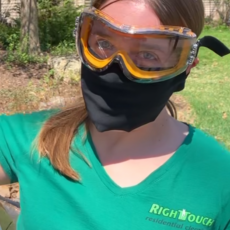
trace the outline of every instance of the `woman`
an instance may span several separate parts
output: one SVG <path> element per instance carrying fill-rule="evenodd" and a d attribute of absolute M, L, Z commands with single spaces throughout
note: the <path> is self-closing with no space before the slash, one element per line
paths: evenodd
<path fill-rule="evenodd" d="M 180 122 L 173 118 L 175 112 L 169 98 L 174 92 L 182 90 L 190 70 L 199 62 L 196 56 L 200 46 L 206 46 L 223 56 L 230 51 L 216 40 L 209 37 L 197 42 L 197 37 L 201 33 L 204 22 L 204 8 L 201 0 L 153 0 L 149 1 L 139 0 L 97 0 L 92 8 L 85 10 L 80 17 L 77 32 L 77 47 L 82 60 L 81 87 L 83 95 L 75 105 L 60 111 L 46 111 L 23 115 L 1 116 L 0 142 L 1 183 L 20 182 L 21 210 L 17 225 L 18 230 L 60 230 L 81 229 L 100 230 L 181 229 L 191 230 L 206 229 L 225 230 L 230 228 L 230 153 L 211 137 L 190 125 Z"/>

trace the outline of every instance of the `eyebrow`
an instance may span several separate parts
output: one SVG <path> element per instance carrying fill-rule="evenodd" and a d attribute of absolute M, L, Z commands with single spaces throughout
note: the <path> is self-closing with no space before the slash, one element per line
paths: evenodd
<path fill-rule="evenodd" d="M 113 37 L 109 35 L 109 34 L 104 31 L 103 31 L 100 29 L 96 29 L 92 31 L 92 34 L 94 34 L 98 35 L 102 37 L 109 38 L 113 38 Z"/>
<path fill-rule="evenodd" d="M 163 53 L 165 53 L 165 50 L 161 49 L 162 48 L 157 45 L 152 45 L 145 43 L 140 43 L 140 46 L 143 48 L 150 50 L 154 49 L 159 51 Z M 98 35 L 102 37 L 110 39 L 114 39 L 112 35 L 111 37 L 107 32 L 103 30 L 103 32 L 100 28 L 96 28 L 93 32 L 92 30 L 93 34 L 94 34 Z"/>
<path fill-rule="evenodd" d="M 143 43 L 142 45 L 141 43 L 141 47 L 144 48 L 148 49 L 149 50 L 153 50 L 151 49 L 157 50 L 163 53 L 165 53 L 165 49 L 164 51 L 160 46 L 156 45 L 153 44 L 153 45 Z"/>

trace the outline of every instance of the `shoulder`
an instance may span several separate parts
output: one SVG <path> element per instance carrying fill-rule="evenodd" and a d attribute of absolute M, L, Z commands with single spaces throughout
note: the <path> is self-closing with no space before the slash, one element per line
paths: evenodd
<path fill-rule="evenodd" d="M 25 140 L 32 141 L 38 133 L 42 126 L 52 115 L 56 113 L 55 109 L 48 111 L 43 111 L 28 113 L 21 113 L 10 115 L 6 115 L 4 114 L 0 116 L 0 133 L 3 139 L 4 138 L 7 142 L 11 141 L 11 143 L 17 142 L 21 140 Z"/>
<path fill-rule="evenodd" d="M 44 122 L 57 111 L 53 110 L 45 110 L 43 111 L 37 111 L 29 113 L 18 113 L 10 115 L 8 115 L 4 114 L 0 116 L 0 121 L 1 126 L 13 124 L 13 125 L 20 126 L 25 123 L 27 124 L 34 123 Z"/>
<path fill-rule="evenodd" d="M 223 182 L 224 183 L 228 182 L 229 192 L 230 190 L 230 152 L 224 144 L 218 142 L 214 137 L 199 129 L 190 126 L 190 133 L 187 141 L 189 154 L 193 169 L 199 171 L 203 175 L 209 176 L 210 179 L 219 183 Z"/>
<path fill-rule="evenodd" d="M 204 156 L 207 157 L 207 156 L 210 158 L 215 157 L 213 158 L 225 157 L 230 159 L 230 153 L 226 146 L 222 143 L 218 142 L 215 138 L 206 132 L 205 132 L 200 129 L 194 128 L 195 127 L 190 127 L 190 140 L 192 144 L 192 147 L 198 151 L 199 152 L 203 152 Z"/>

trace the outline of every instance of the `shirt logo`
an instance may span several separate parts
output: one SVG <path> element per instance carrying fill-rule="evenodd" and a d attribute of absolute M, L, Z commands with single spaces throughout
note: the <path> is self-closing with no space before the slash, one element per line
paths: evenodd
<path fill-rule="evenodd" d="M 170 209 L 166 207 L 163 207 L 157 204 L 152 204 L 151 209 L 150 207 L 149 213 L 153 214 L 159 217 L 166 217 L 171 218 L 175 220 L 176 219 L 182 221 L 186 221 L 192 223 L 194 223 L 205 226 L 210 227 L 214 224 L 214 219 L 207 217 L 208 216 L 197 215 L 185 209 L 180 210 L 176 210 Z M 155 220 L 154 222 L 156 222 Z"/>

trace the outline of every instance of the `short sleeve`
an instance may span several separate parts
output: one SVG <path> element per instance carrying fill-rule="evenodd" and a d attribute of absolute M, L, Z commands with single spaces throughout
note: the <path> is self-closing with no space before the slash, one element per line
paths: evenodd
<path fill-rule="evenodd" d="M 15 164 L 15 160 L 13 156 L 7 143 L 5 135 L 4 136 L 4 131 L 2 126 L 4 118 L 4 115 L 1 115 L 0 118 L 0 164 L 5 172 L 8 176 L 10 179 L 12 184 L 13 183 L 18 182 L 17 173 L 16 174 L 17 170 Z"/>

